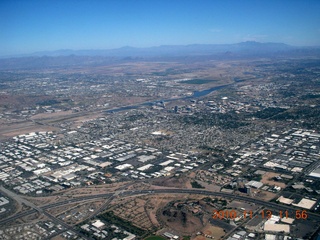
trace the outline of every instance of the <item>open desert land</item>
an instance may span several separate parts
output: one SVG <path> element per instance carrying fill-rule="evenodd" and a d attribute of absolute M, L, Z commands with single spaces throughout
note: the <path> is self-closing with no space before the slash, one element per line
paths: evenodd
<path fill-rule="evenodd" d="M 128 74 L 134 75 L 135 74 L 146 74 L 151 73 L 157 71 L 164 71 L 168 68 L 172 67 L 183 66 L 181 63 L 172 61 L 168 62 L 166 61 L 162 62 L 152 61 L 149 62 L 145 61 L 140 61 L 134 60 L 136 61 L 113 62 L 100 64 L 95 66 L 90 66 L 74 67 L 70 66 L 69 68 L 63 68 L 57 69 L 57 72 L 67 74 L 79 73 L 79 67 L 82 74 L 93 74 L 91 73 L 97 74 L 117 76 L 122 76 Z"/>
<path fill-rule="evenodd" d="M 249 71 L 251 67 L 246 66 L 240 61 L 226 61 L 222 62 L 214 61 L 201 61 L 189 63 L 183 63 L 180 58 L 179 61 L 159 62 L 148 62 L 138 61 L 122 63 L 115 63 L 102 66 L 94 66 L 89 68 L 83 67 L 82 72 L 85 74 L 92 74 L 92 73 L 109 76 L 132 76 L 132 78 L 140 78 L 141 75 L 146 76 L 144 78 L 154 78 L 161 81 L 167 81 L 189 79 L 201 79 L 214 80 L 209 84 L 192 84 L 192 87 L 198 89 L 203 89 L 209 86 L 209 87 L 228 84 L 234 81 L 231 76 L 235 73 L 238 74 L 243 71 Z M 68 69 L 57 69 L 57 72 L 72 74 L 80 72 L 78 68 L 74 69 L 70 68 Z M 178 82 L 174 85 L 179 85 L 183 84 Z"/>

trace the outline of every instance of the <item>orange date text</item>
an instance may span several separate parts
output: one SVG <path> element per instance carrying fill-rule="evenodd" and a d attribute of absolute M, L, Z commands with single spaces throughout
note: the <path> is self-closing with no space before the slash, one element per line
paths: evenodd
<path fill-rule="evenodd" d="M 301 219 L 305 220 L 309 217 L 306 210 L 297 210 L 293 212 L 289 212 L 288 210 L 282 210 L 284 211 L 278 210 L 263 210 L 257 213 L 252 212 L 254 211 L 249 210 L 247 211 L 245 210 L 241 212 L 234 210 L 230 209 L 232 210 L 214 210 L 213 213 L 212 218 L 215 219 L 229 219 L 233 220 L 237 218 L 249 219 L 256 218 L 269 219 L 273 217 L 271 216 L 277 216 L 281 218 L 286 218 Z"/>

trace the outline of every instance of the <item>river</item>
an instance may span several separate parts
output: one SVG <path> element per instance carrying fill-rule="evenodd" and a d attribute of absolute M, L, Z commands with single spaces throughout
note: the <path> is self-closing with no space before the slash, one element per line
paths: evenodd
<path fill-rule="evenodd" d="M 123 111 L 125 110 L 136 109 L 143 106 L 151 106 L 157 102 L 170 102 L 178 100 L 182 100 L 186 99 L 197 98 L 205 96 L 211 93 L 212 92 L 219 90 L 231 85 L 232 84 L 227 84 L 229 85 L 224 85 L 210 88 L 205 90 L 198 91 L 194 91 L 192 95 L 178 98 L 173 98 L 160 100 L 150 101 L 133 105 L 120 107 L 108 110 L 106 110 L 107 113 L 111 113 Z"/>

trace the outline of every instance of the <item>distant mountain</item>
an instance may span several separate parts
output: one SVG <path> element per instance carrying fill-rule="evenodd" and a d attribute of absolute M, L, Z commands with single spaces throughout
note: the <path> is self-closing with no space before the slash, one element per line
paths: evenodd
<path fill-rule="evenodd" d="M 124 47 L 115 49 L 103 50 L 73 50 L 67 49 L 55 51 L 38 52 L 22 56 L 18 56 L 5 58 L 0 58 L 0 69 L 25 69 L 54 68 L 80 66 L 94 66 L 105 65 L 122 62 L 133 61 L 151 61 L 155 60 L 168 61 L 186 61 L 216 59 L 237 59 L 263 57 L 289 57 L 312 56 L 316 56 L 320 57 L 320 47 L 296 47 L 281 43 L 264 43 L 249 41 L 233 44 L 203 44 L 181 45 L 166 45 L 146 48 Z"/>
<path fill-rule="evenodd" d="M 115 49 L 103 50 L 69 50 L 71 49 L 53 51 L 39 52 L 34 53 L 26 56 L 67 56 L 71 55 L 82 56 L 101 56 L 124 57 L 130 56 L 133 57 L 143 57 L 166 56 L 173 56 L 196 55 L 208 55 L 228 52 L 237 53 L 256 54 L 267 53 L 271 53 L 291 50 L 295 47 L 281 43 L 263 43 L 255 42 L 249 41 L 251 42 L 245 42 L 234 44 L 203 44 L 181 45 L 165 45 L 154 47 L 145 48 L 125 47 Z"/>

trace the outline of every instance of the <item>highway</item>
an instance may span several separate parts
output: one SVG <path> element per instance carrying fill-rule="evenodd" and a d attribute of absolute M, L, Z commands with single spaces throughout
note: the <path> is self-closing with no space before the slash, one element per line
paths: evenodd
<path fill-rule="evenodd" d="M 135 190 L 123 190 L 110 193 L 84 196 L 79 197 L 75 197 L 71 199 L 36 207 L 34 209 L 22 212 L 10 217 L 0 220 L 0 226 L 3 226 L 15 220 L 37 212 L 44 214 L 55 222 L 60 224 L 68 230 L 70 230 L 78 234 L 78 231 L 72 226 L 67 225 L 67 224 L 48 213 L 47 210 L 57 207 L 66 205 L 72 203 L 82 202 L 90 200 L 97 200 L 106 199 L 106 202 L 96 211 L 89 217 L 91 218 L 97 215 L 107 207 L 113 199 L 118 198 L 125 197 L 129 197 L 141 195 L 174 194 L 192 194 L 208 196 L 216 197 L 220 197 L 237 200 L 248 202 L 263 206 L 268 210 L 275 212 L 287 210 L 293 212 L 297 210 L 303 210 L 298 208 L 273 202 L 269 202 L 246 196 L 227 193 L 221 192 L 213 192 L 201 189 L 179 189 L 168 188 L 164 189 Z M 320 215 L 318 214 L 307 211 L 308 217 L 307 219 L 310 220 L 320 222 Z M 84 239 L 89 239 L 81 234 L 80 234 Z"/>

